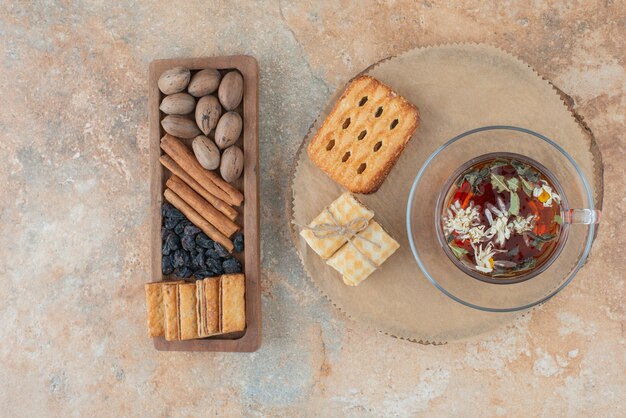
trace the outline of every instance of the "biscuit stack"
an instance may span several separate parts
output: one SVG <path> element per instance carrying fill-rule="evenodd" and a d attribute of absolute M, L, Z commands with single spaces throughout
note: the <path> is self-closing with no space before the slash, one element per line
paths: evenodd
<path fill-rule="evenodd" d="M 164 336 L 167 341 L 196 339 L 221 334 L 243 331 L 245 327 L 245 278 L 243 274 L 234 274 L 202 279 L 192 283 L 180 281 L 170 281 L 147 283 L 145 287 L 148 314 L 147 318 L 150 337 Z"/>
<path fill-rule="evenodd" d="M 344 283 L 351 286 L 357 286 L 377 269 L 399 248 L 399 244 L 373 219 L 375 214 L 358 200 L 350 193 L 346 192 L 328 206 L 299 233 L 313 250 L 325 260 L 327 264 L 341 273 Z"/>

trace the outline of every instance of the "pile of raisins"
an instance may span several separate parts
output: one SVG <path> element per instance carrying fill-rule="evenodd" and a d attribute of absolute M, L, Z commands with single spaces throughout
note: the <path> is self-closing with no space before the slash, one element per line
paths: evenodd
<path fill-rule="evenodd" d="M 242 269 L 240 262 L 235 258 L 220 244 L 210 239 L 207 235 L 194 225 L 177 209 L 169 203 L 165 203 L 162 207 L 162 213 L 163 223 L 161 231 L 162 245 L 162 272 L 166 275 L 172 274 L 183 279 L 194 277 L 198 279 L 226 274 L 240 273 Z M 236 252 L 242 252 L 244 248 L 244 241 L 242 233 L 238 233 L 233 237 L 233 242 Z"/>

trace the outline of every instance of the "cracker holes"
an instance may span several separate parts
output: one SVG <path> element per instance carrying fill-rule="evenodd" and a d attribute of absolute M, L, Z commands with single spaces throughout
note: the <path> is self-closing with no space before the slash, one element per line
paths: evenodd
<path fill-rule="evenodd" d="M 377 118 L 381 116 L 383 112 L 383 108 L 381 105 L 377 110 L 375 114 L 376 119 Z"/>
<path fill-rule="evenodd" d="M 358 141 L 363 140 L 363 139 L 367 134 L 367 130 L 363 130 L 359 133 L 358 137 Z"/>
<path fill-rule="evenodd" d="M 359 102 L 358 106 L 361 107 L 368 101 L 368 96 L 363 96 Z"/>
<path fill-rule="evenodd" d="M 367 166 L 367 164 L 365 163 L 361 163 L 357 169 L 357 173 L 360 174 L 362 174 L 365 170 Z"/>
<path fill-rule="evenodd" d="M 344 122 L 342 126 L 343 130 L 344 129 L 348 128 L 351 122 L 351 120 L 349 116 Z"/>
<path fill-rule="evenodd" d="M 390 130 L 392 130 L 398 125 L 399 121 L 398 119 L 394 119 L 391 123 L 390 126 Z"/>
<path fill-rule="evenodd" d="M 381 142 L 383 141 L 378 141 L 374 146 L 373 148 L 373 152 L 377 152 L 381 148 L 383 143 Z"/>
<path fill-rule="evenodd" d="M 326 147 L 327 152 L 328 151 L 332 150 L 335 145 L 335 140 L 333 139 L 329 141 Z"/>
<path fill-rule="evenodd" d="M 341 160 L 342 162 L 343 163 L 344 163 L 350 158 L 351 154 L 350 150 L 349 152 L 348 150 L 343 156 Z"/>

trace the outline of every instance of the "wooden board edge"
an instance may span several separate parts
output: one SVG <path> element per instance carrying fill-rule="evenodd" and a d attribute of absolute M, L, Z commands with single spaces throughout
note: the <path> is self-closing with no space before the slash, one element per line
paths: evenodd
<path fill-rule="evenodd" d="M 167 341 L 162 337 L 153 337 L 153 346 L 159 351 L 201 352 L 246 352 L 250 353 L 259 350 L 261 343 L 261 338 L 260 333 L 255 330 L 246 330 L 245 334 L 241 337 L 236 339 L 218 339 L 220 338 L 177 341 Z"/>

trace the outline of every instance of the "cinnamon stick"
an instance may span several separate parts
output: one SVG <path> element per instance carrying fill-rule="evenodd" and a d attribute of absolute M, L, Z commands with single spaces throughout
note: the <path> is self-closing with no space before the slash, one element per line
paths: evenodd
<path fill-rule="evenodd" d="M 189 149 L 180 140 L 173 136 L 166 134 L 161 140 L 161 148 L 193 178 L 199 183 L 213 194 L 228 203 L 235 206 L 240 206 L 243 201 L 244 197 L 242 193 L 224 180 L 218 175 L 210 171 L 203 168 Z"/>
<path fill-rule="evenodd" d="M 161 147 L 170 158 L 174 161 L 195 180 L 214 195 L 229 204 L 233 204 L 229 195 L 215 184 L 210 178 L 204 174 L 208 171 L 203 168 L 187 148 L 176 138 L 167 133 L 161 140 Z"/>
<path fill-rule="evenodd" d="M 237 210 L 205 189 L 202 185 L 195 180 L 185 171 L 168 155 L 162 155 L 159 160 L 163 166 L 164 166 L 186 183 L 191 188 L 205 199 L 212 205 L 231 220 L 233 221 L 237 218 L 238 214 Z"/>
<path fill-rule="evenodd" d="M 169 189 L 164 190 L 164 198 L 182 212 L 190 221 L 204 232 L 209 237 L 220 244 L 230 252 L 232 252 L 234 248 L 232 241 L 226 237 L 183 200 L 175 193 Z"/>
<path fill-rule="evenodd" d="M 226 236 L 230 237 L 240 229 L 238 225 L 234 223 L 194 191 L 177 176 L 173 176 L 167 181 L 166 186 L 175 193 L 199 214 Z"/>

